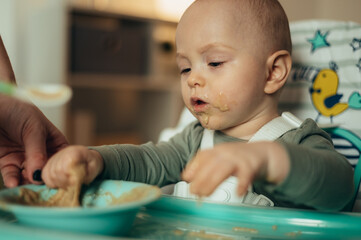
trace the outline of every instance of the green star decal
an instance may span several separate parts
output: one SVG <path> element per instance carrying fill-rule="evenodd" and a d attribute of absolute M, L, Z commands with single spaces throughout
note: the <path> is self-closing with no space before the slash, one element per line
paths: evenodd
<path fill-rule="evenodd" d="M 331 45 L 327 42 L 326 37 L 327 37 L 329 32 L 322 34 L 320 30 L 317 30 L 314 37 L 315 38 L 309 39 L 306 40 L 312 44 L 312 48 L 311 51 L 312 53 L 316 50 L 323 47 L 328 47 Z"/>

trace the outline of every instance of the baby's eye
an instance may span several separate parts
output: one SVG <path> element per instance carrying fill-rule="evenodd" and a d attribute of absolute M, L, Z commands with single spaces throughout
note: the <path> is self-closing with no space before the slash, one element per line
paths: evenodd
<path fill-rule="evenodd" d="M 225 62 L 210 62 L 208 65 L 212 67 L 216 67 L 220 66 Z"/>
<path fill-rule="evenodd" d="M 180 74 L 184 74 L 187 73 L 191 71 L 191 68 L 184 68 L 186 69 L 182 69 L 180 73 Z"/>

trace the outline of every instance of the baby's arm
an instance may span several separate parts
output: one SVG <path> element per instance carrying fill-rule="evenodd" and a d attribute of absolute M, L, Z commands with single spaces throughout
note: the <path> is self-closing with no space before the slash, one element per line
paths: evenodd
<path fill-rule="evenodd" d="M 48 187 L 55 188 L 65 188 L 70 185 L 74 184 L 75 179 L 76 180 L 77 176 L 73 176 L 74 172 L 74 169 L 82 168 L 85 172 L 85 178 L 81 181 L 86 184 L 91 183 L 102 171 L 104 166 L 102 157 L 97 151 L 88 149 L 87 147 L 81 146 L 69 146 L 53 155 L 49 160 L 43 169 L 42 174 L 42 178 L 45 183 Z"/>
<path fill-rule="evenodd" d="M 209 196 L 216 188 L 220 184 L 231 175 L 238 177 L 238 194 L 242 195 L 246 192 L 249 185 L 256 179 L 262 179 L 270 183 L 279 184 L 287 177 L 290 170 L 290 163 L 288 154 L 282 145 L 276 142 L 238 143 L 232 143 L 220 144 L 209 150 L 200 151 L 195 157 L 187 166 L 181 177 L 186 181 L 191 182 L 190 189 L 192 193 L 202 196 Z"/>
<path fill-rule="evenodd" d="M 300 127 L 288 132 L 272 143 L 261 142 L 244 144 L 234 143 L 228 147 L 219 145 L 215 149 L 199 153 L 193 162 L 188 166 L 183 174 L 186 181 L 192 182 L 191 191 L 200 195 L 207 195 L 224 179 L 231 175 L 237 176 L 242 182 L 238 193 L 245 192 L 245 187 L 253 181 L 253 187 L 259 193 L 271 196 L 277 206 L 311 208 L 322 210 L 341 210 L 353 197 L 353 170 L 347 159 L 336 151 L 328 134 L 317 127 L 316 123 L 308 118 Z M 208 161 L 212 162 L 210 167 Z M 238 145 L 241 148 L 234 147 Z"/>

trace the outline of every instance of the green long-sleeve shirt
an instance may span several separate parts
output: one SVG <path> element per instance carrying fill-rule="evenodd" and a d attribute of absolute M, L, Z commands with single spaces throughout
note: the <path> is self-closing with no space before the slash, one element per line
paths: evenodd
<path fill-rule="evenodd" d="M 276 140 L 284 146 L 290 158 L 290 171 L 286 179 L 280 184 L 276 185 L 260 180 L 253 183 L 254 191 L 271 199 L 277 206 L 303 208 L 312 208 L 322 210 L 340 210 L 351 200 L 353 193 L 353 170 L 346 158 L 334 150 L 333 144 L 328 134 L 319 128 L 313 120 L 307 118 L 299 128 L 288 131 Z M 188 161 L 192 159 L 199 149 L 204 129 L 198 121 L 189 125 L 180 133 L 176 135 L 167 142 L 162 142 L 155 144 L 151 142 L 141 145 L 132 145 L 128 144 L 91 147 L 100 153 L 104 161 L 104 170 L 99 177 L 103 179 L 115 179 L 141 182 L 161 186 L 180 181 L 180 175 Z M 214 138 L 214 144 L 244 140 L 228 136 L 219 131 L 215 131 Z"/>

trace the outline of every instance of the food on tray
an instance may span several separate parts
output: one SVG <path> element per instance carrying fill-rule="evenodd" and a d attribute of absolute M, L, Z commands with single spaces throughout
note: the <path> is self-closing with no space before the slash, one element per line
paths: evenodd
<path fill-rule="evenodd" d="M 258 230 L 254 228 L 240 227 L 234 227 L 232 230 L 236 232 L 243 232 L 255 234 L 258 234 Z"/>
<path fill-rule="evenodd" d="M 177 236 L 182 236 L 186 238 L 184 239 L 191 239 L 208 240 L 212 239 L 221 240 L 234 240 L 234 238 L 230 236 L 227 236 L 219 234 L 212 233 L 208 233 L 204 230 L 196 231 L 186 231 L 177 229 L 172 233 Z"/>

